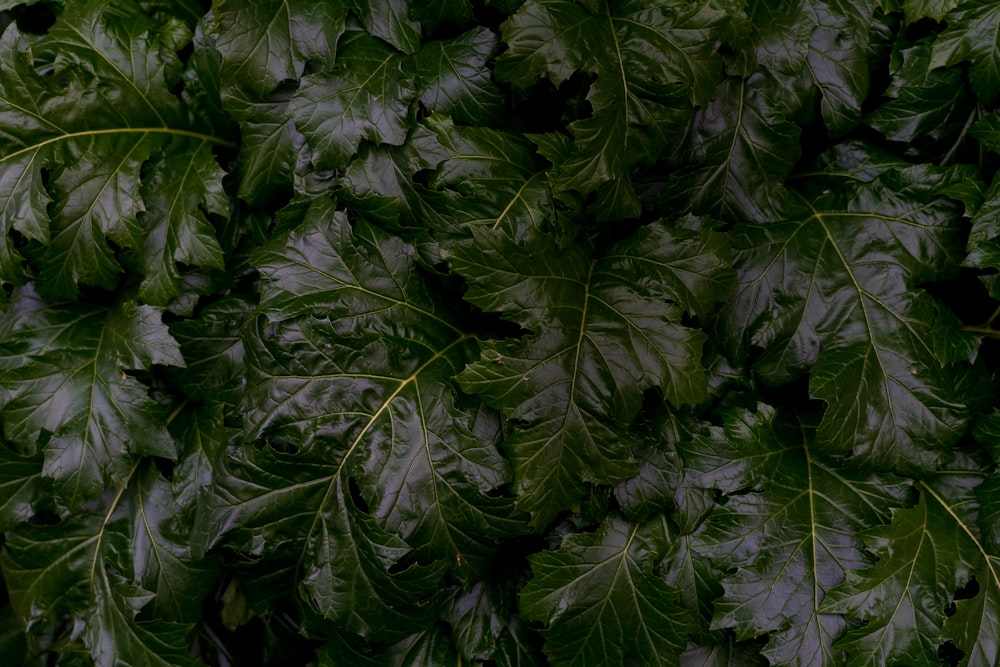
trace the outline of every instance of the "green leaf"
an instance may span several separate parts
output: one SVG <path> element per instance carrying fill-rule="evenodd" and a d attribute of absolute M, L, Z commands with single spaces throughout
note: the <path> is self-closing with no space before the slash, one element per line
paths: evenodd
<path fill-rule="evenodd" d="M 10 450 L 4 443 L 0 443 L 0 509 L 0 527 L 9 531 L 19 523 L 27 521 L 35 515 L 37 511 L 45 506 L 44 499 L 51 495 L 51 483 L 42 477 L 43 459 L 40 453 L 29 456 L 21 456 Z"/>
<path fill-rule="evenodd" d="M 499 45 L 499 38 L 486 28 L 477 28 L 452 39 L 425 43 L 415 56 L 417 85 L 421 104 L 430 111 L 450 116 L 458 123 L 479 125 L 496 123 L 502 119 L 505 109 L 505 99 L 492 79 L 487 64 L 493 56 Z"/>
<path fill-rule="evenodd" d="M 993 107 L 1000 98 L 1000 38 L 997 33 L 1000 22 L 1000 7 L 986 0 L 970 0 L 959 4 L 944 17 L 947 27 L 938 37 L 934 44 L 930 62 L 932 68 L 950 66 L 965 62 L 970 62 L 969 75 L 970 86 L 982 104 Z"/>
<path fill-rule="evenodd" d="M 333 63 L 337 50 L 337 42 L 343 32 L 347 10 L 331 2 L 316 3 L 305 0 L 222 0 L 213 7 L 214 23 L 210 31 L 223 60 L 222 74 L 224 85 L 245 87 L 257 96 L 265 95 L 286 81 L 299 81 L 308 62 Z"/>
<path fill-rule="evenodd" d="M 223 254 L 214 229 L 206 214 L 225 216 L 228 212 L 228 201 L 222 190 L 223 172 L 212 155 L 211 146 L 207 141 L 195 142 L 188 141 L 184 147 L 175 150 L 149 166 L 150 174 L 143 184 L 143 197 L 147 209 L 144 217 L 145 237 L 142 246 L 143 263 L 146 274 L 138 294 L 147 304 L 162 305 L 181 293 L 181 279 L 176 263 L 205 267 L 224 268 Z"/>
<path fill-rule="evenodd" d="M 319 169 L 333 169 L 346 166 L 357 152 L 362 140 L 383 144 L 400 145 L 406 140 L 409 104 L 416 98 L 412 60 L 401 57 L 397 52 L 363 31 L 350 31 L 340 39 L 336 63 L 332 71 L 306 75 L 289 103 L 289 111 L 298 129 L 306 138 L 313 151 L 313 164 Z"/>
<path fill-rule="evenodd" d="M 349 0 L 348 5 L 360 18 L 368 33 L 387 42 L 403 53 L 412 54 L 419 49 L 421 41 L 421 33 L 419 24 L 409 18 L 410 3 L 405 0 Z"/>
<path fill-rule="evenodd" d="M 193 666 L 201 663 L 189 657 L 189 636 L 193 625 L 155 618 L 138 618 L 150 610 L 157 594 L 138 583 L 144 580 L 156 583 L 159 594 L 168 596 L 157 604 L 177 604 L 176 610 L 199 610 L 191 601 L 201 599 L 214 577 L 209 573 L 187 570 L 184 560 L 173 560 L 184 548 L 161 543 L 162 535 L 155 531 L 165 514 L 171 512 L 169 497 L 160 495 L 157 500 L 146 495 L 148 489 L 164 488 L 166 483 L 153 466 L 135 466 L 126 479 L 128 487 L 120 487 L 98 514 L 86 511 L 53 526 L 22 526 L 9 534 L 2 564 L 12 604 L 31 630 L 45 626 L 47 619 L 68 617 L 75 625 L 97 667 L 127 664 L 150 666 Z M 170 562 L 151 570 L 147 557 L 170 555 Z M 160 501 L 169 503 L 151 512 Z"/>
<path fill-rule="evenodd" d="M 745 355 L 751 344 L 764 350 L 755 368 L 769 383 L 782 384 L 810 369 L 810 394 L 828 404 L 817 434 L 817 447 L 830 452 L 852 453 L 861 461 L 882 470 L 913 471 L 935 467 L 964 430 L 977 376 L 974 369 L 939 358 L 934 341 L 955 339 L 951 319 L 938 313 L 943 307 L 913 285 L 934 280 L 960 257 L 960 215 L 953 203 L 936 197 L 935 179 L 952 177 L 919 167 L 901 171 L 887 171 L 868 183 L 844 182 L 839 188 L 808 198 L 800 195 L 800 212 L 783 222 L 737 227 L 733 239 L 739 275 L 737 295 L 722 313 L 730 340 L 740 342 L 736 353 Z"/>
<path fill-rule="evenodd" d="M 749 493 L 733 493 L 710 517 L 705 532 L 696 538 L 694 547 L 730 574 L 720 580 L 725 592 L 714 603 L 713 628 L 732 628 L 740 640 L 771 633 L 763 654 L 775 665 L 840 665 L 845 657 L 833 644 L 846 627 L 843 619 L 820 608 L 828 591 L 843 581 L 846 572 L 867 567 L 869 563 L 856 533 L 889 520 L 889 508 L 903 504 L 908 483 L 891 477 L 847 471 L 822 460 L 812 446 L 809 431 L 784 425 L 771 409 L 761 407 L 757 414 L 737 413 L 724 428 L 713 428 L 710 439 L 692 443 L 686 455 L 689 467 L 702 470 L 703 482 L 729 492 L 749 489 Z"/>
<path fill-rule="evenodd" d="M 671 404 L 697 403 L 706 396 L 705 372 L 700 363 L 702 334 L 681 324 L 682 312 L 702 313 L 728 291 L 730 275 L 724 261 L 727 250 L 721 237 L 708 230 L 673 229 L 656 222 L 598 253 L 574 247 L 561 252 L 544 240 L 520 248 L 508 240 L 474 228 L 474 244 L 458 246 L 447 254 L 455 271 L 468 279 L 470 286 L 465 299 L 485 311 L 495 311 L 533 332 L 520 339 L 482 343 L 482 360 L 469 365 L 458 377 L 461 386 L 514 419 L 526 422 L 505 444 L 513 460 L 519 507 L 533 513 L 533 525 L 544 526 L 560 508 L 573 507 L 583 494 L 583 482 L 615 483 L 634 474 L 624 429 L 638 410 L 643 390 L 658 386 Z"/>
<path fill-rule="evenodd" d="M 973 108 L 972 100 L 965 86 L 961 70 L 957 68 L 934 70 L 930 69 L 931 49 L 926 43 L 900 49 L 893 59 L 892 80 L 883 95 L 889 99 L 866 117 L 866 123 L 893 141 L 912 141 L 926 136 L 933 140 L 945 139 L 961 130 Z"/>
<path fill-rule="evenodd" d="M 1000 626 L 1000 561 L 983 541 L 976 524 L 975 488 L 983 480 L 981 471 L 960 469 L 941 472 L 919 485 L 920 499 L 915 507 L 895 511 L 892 524 L 865 533 L 866 544 L 880 558 L 874 567 L 851 574 L 845 583 L 829 595 L 826 608 L 864 622 L 864 626 L 850 631 L 840 644 L 853 655 L 851 665 L 909 664 L 916 665 L 938 665 L 938 648 L 948 638 L 964 653 L 961 665 L 990 665 L 998 660 L 997 632 Z M 975 581 L 971 599 L 956 599 L 957 592 Z"/>
<path fill-rule="evenodd" d="M 799 128 L 786 120 L 792 111 L 778 81 L 766 72 L 759 72 L 747 79 L 729 78 L 720 85 L 713 100 L 696 112 L 680 151 L 682 166 L 675 171 L 667 185 L 666 202 L 683 209 L 710 214 L 725 220 L 772 220 L 781 218 L 787 196 L 783 183 L 799 156 Z"/>
<path fill-rule="evenodd" d="M 640 2 L 626 2 L 591 10 L 564 0 L 529 0 L 502 27 L 502 36 L 509 49 L 497 59 L 496 77 L 527 89 L 537 77 L 545 77 L 558 85 L 578 70 L 596 75 L 588 96 L 594 114 L 568 126 L 576 141 L 576 149 L 562 166 L 559 187 L 587 193 L 612 180 L 623 192 L 611 198 L 629 215 L 638 214 L 638 204 L 627 180 L 632 165 L 656 161 L 682 123 L 687 112 L 684 95 L 695 105 L 704 105 L 712 98 L 722 62 L 715 48 L 716 35 L 729 16 L 708 1 L 651 8 Z"/>
<path fill-rule="evenodd" d="M 158 152 L 173 168 L 176 157 L 201 147 L 216 182 L 222 176 L 207 145 L 225 145 L 229 142 L 202 133 L 167 86 L 169 73 L 180 66 L 171 49 L 179 49 L 185 36 L 156 32 L 153 24 L 138 8 L 104 0 L 71 3 L 44 37 L 29 44 L 12 23 L 2 40 L 4 66 L 0 70 L 4 93 L 0 98 L 0 119 L 16 132 L 0 137 L 0 193 L 3 197 L 0 221 L 5 241 L 0 252 L 0 278 L 13 283 L 24 283 L 20 253 L 6 242 L 11 229 L 37 242 L 22 253 L 38 266 L 38 288 L 50 299 L 75 299 L 78 282 L 114 290 L 122 269 L 115 249 L 139 250 L 152 230 L 143 228 L 144 214 L 157 215 L 157 201 L 149 208 L 143 201 L 143 163 Z M 175 215 L 189 226 L 201 204 L 223 212 L 220 183 L 214 184 L 217 192 L 210 204 L 194 192 L 174 203 Z M 212 264 L 205 255 L 179 253 L 178 259 L 197 265 Z M 177 235 L 190 233 L 178 225 Z M 164 294 L 158 294 L 157 303 L 165 302 Z M 203 177 L 209 166 L 199 168 Z"/>
<path fill-rule="evenodd" d="M 354 332 L 396 334 L 405 326 L 427 324 L 422 328 L 425 335 L 438 331 L 446 338 L 460 330 L 449 321 L 447 309 L 433 295 L 419 275 L 415 264 L 413 247 L 371 225 L 359 221 L 353 229 L 344 212 L 335 211 L 331 199 L 319 199 L 311 205 L 302 224 L 287 234 L 277 236 L 254 257 L 253 264 L 262 273 L 261 309 L 275 320 L 310 314 L 330 316 L 332 327 L 340 334 L 350 335 Z"/>
<path fill-rule="evenodd" d="M 534 555 L 530 559 L 534 576 L 520 594 L 521 610 L 526 618 L 545 623 L 546 648 L 551 664 L 625 664 L 629 658 L 642 660 L 651 665 L 672 665 L 684 647 L 690 619 L 680 603 L 678 591 L 667 585 L 654 569 L 659 555 L 666 551 L 668 535 L 662 518 L 634 526 L 613 514 L 601 524 L 595 533 L 568 536 L 558 550 Z"/>
<path fill-rule="evenodd" d="M 0 365 L 16 367 L 0 380 L 0 385 L 7 394 L 2 410 L 6 437 L 29 452 L 39 448 L 45 453 L 44 473 L 55 480 L 55 490 L 70 507 L 77 507 L 85 500 L 96 497 L 109 484 L 121 484 L 132 467 L 132 454 L 148 454 L 174 459 L 175 445 L 166 430 L 161 412 L 147 394 L 147 388 L 125 371 L 147 369 L 153 364 L 184 365 L 175 341 L 171 338 L 158 310 L 126 301 L 111 309 L 84 305 L 42 306 L 28 312 L 13 330 L 5 335 Z M 16 308 L 33 297 L 27 292 L 11 305 Z"/>

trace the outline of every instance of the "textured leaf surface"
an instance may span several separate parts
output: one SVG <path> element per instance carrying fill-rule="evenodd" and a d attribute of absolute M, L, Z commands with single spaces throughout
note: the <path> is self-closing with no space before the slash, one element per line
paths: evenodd
<path fill-rule="evenodd" d="M 0 115 L 7 130 L 0 137 L 4 157 L 0 161 L 0 228 L 6 240 L 12 229 L 42 244 L 28 250 L 28 258 L 39 265 L 38 288 L 49 298 L 75 298 L 78 282 L 113 290 L 122 271 L 116 248 L 139 250 L 148 239 L 139 217 L 148 210 L 141 195 L 142 163 L 159 152 L 179 170 L 186 155 L 204 147 L 203 165 L 180 183 L 187 186 L 201 178 L 203 188 L 217 194 L 209 208 L 225 214 L 217 201 L 222 173 L 207 146 L 228 143 L 198 132 L 186 119 L 180 101 L 168 90 L 167 71 L 177 66 L 168 37 L 152 34 L 150 22 L 134 7 L 95 0 L 70 4 L 42 40 L 29 46 L 12 23 L 1 40 L 5 63 L 0 72 L 4 92 L 0 99 Z M 174 203 L 173 235 L 210 237 L 212 231 L 196 224 L 197 208 L 207 202 L 197 187 Z M 182 249 L 149 268 L 175 274 L 174 260 L 200 265 L 218 265 L 219 257 Z M 20 254 L 5 242 L 0 253 L 0 276 L 12 283 L 23 282 Z M 48 61 L 65 83 L 61 90 L 31 67 L 31 54 Z M 160 304 L 179 292 L 174 284 L 154 295 Z M 42 175 L 47 168 L 54 172 L 47 185 Z M 211 245 L 215 239 L 203 238 L 200 243 Z M 150 213 L 157 216 L 157 201 Z"/>
<path fill-rule="evenodd" d="M 952 336 L 938 310 L 940 306 L 912 285 L 932 279 L 960 250 L 955 205 L 935 196 L 933 187 L 920 180 L 926 172 L 890 171 L 867 183 L 844 184 L 835 191 L 804 200 L 797 216 L 785 222 L 738 227 L 734 240 L 740 276 L 737 296 L 725 310 L 731 333 L 764 350 L 757 369 L 772 382 L 785 382 L 811 366 L 810 392 L 829 406 L 817 434 L 817 446 L 828 451 L 852 452 L 879 469 L 908 470 L 933 467 L 965 427 L 965 407 L 955 397 L 971 391 L 975 376 L 968 368 L 944 363 L 930 342 Z"/>
<path fill-rule="evenodd" d="M 529 0 L 502 26 L 502 35 L 509 48 L 496 62 L 497 77 L 526 88 L 538 76 L 544 76 L 557 85 L 570 77 L 574 71 L 588 71 L 596 76 L 588 97 L 594 112 L 592 116 L 569 125 L 576 140 L 576 148 L 563 165 L 560 187 L 590 192 L 607 182 L 623 180 L 634 163 L 655 161 L 680 123 L 685 101 L 678 95 L 686 93 L 692 103 L 702 106 L 713 96 L 714 81 L 721 75 L 721 59 L 714 47 L 714 36 L 728 16 L 706 1 L 685 6 L 651 7 L 629 2 L 590 8 L 562 0 Z M 638 207 L 630 192 L 615 199 L 631 212 Z"/>
<path fill-rule="evenodd" d="M 0 385 L 7 394 L 3 410 L 6 437 L 29 452 L 40 446 L 45 456 L 44 474 L 55 479 L 57 490 L 72 507 L 93 496 L 109 483 L 121 483 L 132 466 L 132 454 L 149 454 L 175 459 L 175 446 L 145 386 L 125 372 L 134 369 L 147 369 L 152 363 L 184 365 L 175 341 L 171 338 L 156 308 L 126 302 L 111 310 L 84 306 L 46 306 L 33 301 L 27 290 L 9 308 L 21 316 L 13 330 L 7 334 L 0 364 L 17 368 L 5 373 Z"/>
<path fill-rule="evenodd" d="M 774 665 L 841 665 L 845 655 L 833 645 L 846 626 L 843 618 L 824 612 L 821 606 L 828 591 L 843 581 L 845 573 L 870 565 L 856 533 L 889 520 L 889 508 L 902 504 L 907 484 L 901 480 L 839 470 L 821 459 L 810 445 L 808 433 L 779 425 L 772 410 L 760 409 L 757 415 L 742 414 L 725 428 L 713 428 L 710 441 L 695 444 L 688 466 L 701 468 L 706 480 L 724 491 L 751 490 L 733 495 L 710 518 L 706 532 L 697 538 L 696 547 L 733 575 L 722 578 L 724 593 L 714 604 L 713 628 L 734 628 L 737 638 L 746 639 L 770 632 L 772 637 L 763 652 Z M 702 462 L 697 458 L 703 451 L 710 455 Z"/>
<path fill-rule="evenodd" d="M 456 271 L 470 279 L 467 300 L 486 311 L 500 311 L 505 317 L 533 331 L 522 339 L 482 343 L 482 360 L 472 364 L 458 377 L 463 389 L 481 396 L 488 404 L 527 424 L 505 443 L 513 460 L 520 507 L 532 512 L 534 525 L 544 525 L 553 515 L 552 508 L 572 504 L 581 496 L 584 480 L 611 484 L 631 475 L 633 468 L 624 454 L 627 440 L 622 428 L 634 417 L 643 390 L 659 386 L 672 404 L 698 403 L 706 395 L 705 374 L 700 362 L 702 334 L 680 324 L 682 312 L 700 313 L 728 290 L 729 274 L 723 259 L 727 250 L 712 231 L 674 230 L 659 222 L 599 253 L 570 252 L 554 253 L 539 242 L 534 254 L 515 248 L 510 241 L 481 232 L 474 233 L 475 246 L 464 246 L 450 258 Z"/>
<path fill-rule="evenodd" d="M 919 484 L 920 500 L 915 507 L 896 511 L 891 525 L 872 530 L 864 539 L 880 560 L 873 568 L 854 573 L 828 597 L 827 608 L 865 621 L 864 627 L 850 631 L 841 643 L 853 656 L 851 664 L 874 665 L 898 662 L 915 665 L 938 664 L 938 648 L 947 637 L 964 653 L 963 665 L 993 665 L 998 659 L 997 629 L 1000 619 L 1000 560 L 995 555 L 995 545 L 986 545 L 976 525 L 977 505 L 973 491 L 982 480 L 981 472 L 973 469 L 939 473 L 930 482 Z M 972 598 L 955 600 L 958 591 L 975 580 Z M 947 613 L 954 599 L 954 613 Z"/>
<path fill-rule="evenodd" d="M 362 140 L 395 145 L 403 144 L 407 133 L 407 114 L 410 102 L 416 97 L 412 60 L 401 58 L 397 52 L 362 31 L 353 31 L 344 35 L 339 44 L 336 64 L 332 71 L 305 76 L 290 103 L 289 111 L 295 121 L 297 129 L 306 137 L 313 150 L 313 162 L 320 170 L 346 166 L 357 151 Z"/>
<path fill-rule="evenodd" d="M 731 78 L 721 84 L 713 100 L 695 114 L 685 140 L 685 150 L 681 153 L 693 161 L 679 168 L 668 185 L 667 201 L 682 201 L 695 210 L 728 219 L 747 220 L 771 220 L 780 217 L 786 195 L 782 183 L 799 156 L 798 129 L 784 119 L 790 110 L 777 81 L 767 74 L 761 72 L 746 80 Z"/>
<path fill-rule="evenodd" d="M 81 626 L 81 637 L 96 665 L 106 667 L 120 664 L 121 656 L 129 656 L 129 664 L 148 666 L 181 666 L 198 664 L 188 656 L 187 637 L 199 610 L 192 602 L 204 595 L 214 575 L 202 569 L 190 569 L 182 546 L 165 541 L 159 530 L 161 523 L 174 509 L 168 495 L 160 495 L 156 488 L 166 488 L 166 482 L 152 466 L 143 471 L 134 468 L 128 478 L 129 486 L 118 489 L 101 513 L 84 512 L 55 526 L 24 526 L 9 534 L 10 552 L 3 555 L 2 566 L 13 606 L 30 627 L 42 624 L 47 617 L 66 615 Z M 152 618 L 137 619 L 139 612 L 154 614 Z M 142 584 L 153 584 L 152 591 Z M 129 544 L 139 549 L 130 552 Z"/>
<path fill-rule="evenodd" d="M 534 577 L 520 593 L 521 608 L 525 617 L 546 623 L 546 648 L 552 664 L 593 664 L 605 661 L 624 664 L 628 658 L 641 658 L 649 664 L 662 665 L 676 664 L 676 657 L 684 647 L 683 637 L 691 621 L 678 600 L 678 592 L 663 582 L 653 569 L 659 554 L 666 550 L 666 532 L 663 520 L 655 519 L 645 524 L 633 525 L 612 514 L 592 535 L 578 535 L 566 539 L 558 550 L 537 555 L 532 558 Z"/>
<path fill-rule="evenodd" d="M 931 58 L 931 67 L 954 65 L 963 62 L 970 63 L 969 76 L 971 87 L 982 103 L 993 106 L 1000 97 L 1000 39 L 997 28 L 1000 23 L 1000 8 L 986 0 L 971 0 L 959 4 L 944 17 L 948 27 L 935 41 Z"/>
<path fill-rule="evenodd" d="M 216 45 L 223 58 L 222 74 L 224 85 L 245 86 L 258 95 L 268 93 L 284 81 L 301 79 L 307 61 L 314 60 L 321 62 L 332 62 L 336 53 L 337 41 L 343 31 L 347 10 L 331 2 L 318 3 L 298 0 L 226 0 L 216 3 L 213 12 L 216 21 L 213 30 Z"/>

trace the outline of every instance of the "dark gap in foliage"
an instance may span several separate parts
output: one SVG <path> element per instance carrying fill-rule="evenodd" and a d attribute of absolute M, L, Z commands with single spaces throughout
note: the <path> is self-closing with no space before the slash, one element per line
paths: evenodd
<path fill-rule="evenodd" d="M 60 516 L 54 512 L 46 509 L 38 511 L 28 519 L 28 524 L 32 526 L 54 526 L 59 524 L 62 520 Z"/>
<path fill-rule="evenodd" d="M 997 305 L 979 278 L 982 272 L 975 269 L 961 268 L 956 276 L 946 281 L 929 283 L 919 286 L 940 302 L 950 308 L 963 323 L 977 326 L 988 321 Z"/>
<path fill-rule="evenodd" d="M 961 662 L 966 653 L 960 649 L 951 641 L 947 641 L 938 648 L 938 656 L 941 664 L 947 667 L 957 667 Z"/>
<path fill-rule="evenodd" d="M 168 481 L 172 481 L 175 467 L 176 467 L 176 462 L 162 457 L 151 457 L 155 466 L 161 475 Z"/>
<path fill-rule="evenodd" d="M 370 514 L 370 508 L 362 493 L 356 478 L 351 475 L 348 479 L 348 489 L 352 500 L 357 508 L 362 512 L 366 514 Z"/>
<path fill-rule="evenodd" d="M 224 619 L 223 614 L 227 599 L 232 603 L 232 597 L 226 594 L 235 580 L 231 573 L 224 573 L 218 580 L 214 595 L 207 597 L 203 604 L 203 619 L 200 625 L 197 656 L 208 664 L 217 664 L 221 667 L 296 667 L 311 664 L 315 659 L 315 648 L 323 642 L 308 638 L 304 635 L 293 606 L 289 600 L 281 599 L 263 616 L 254 615 L 244 619 L 234 619 L 242 622 L 234 627 L 233 618 Z"/>
<path fill-rule="evenodd" d="M 47 33 L 55 23 L 57 17 L 56 8 L 46 3 L 40 3 L 29 6 L 19 5 L 10 10 L 10 14 L 17 23 L 18 28 L 21 32 L 30 34 L 43 35 Z"/>
<path fill-rule="evenodd" d="M 471 0 L 473 12 L 476 22 L 491 29 L 493 32 L 500 32 L 500 25 L 508 18 L 507 14 L 493 4 L 489 3 L 484 0 Z"/>
<path fill-rule="evenodd" d="M 907 23 L 905 29 L 905 35 L 908 41 L 914 43 L 926 38 L 931 38 L 937 35 L 942 30 L 942 25 L 938 23 L 928 16 L 915 21 Z"/>
<path fill-rule="evenodd" d="M 967 583 L 956 591 L 953 596 L 953 600 L 965 600 L 974 598 L 980 593 L 980 585 L 974 574 Z"/>
<path fill-rule="evenodd" d="M 299 448 L 293 443 L 283 438 L 269 435 L 264 437 L 264 441 L 268 447 L 277 452 L 283 454 L 294 455 L 299 452 Z"/>

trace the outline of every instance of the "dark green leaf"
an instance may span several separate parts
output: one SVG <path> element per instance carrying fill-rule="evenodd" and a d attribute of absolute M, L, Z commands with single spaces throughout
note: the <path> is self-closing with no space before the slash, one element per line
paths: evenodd
<path fill-rule="evenodd" d="M 635 525 L 613 515 L 604 521 L 595 533 L 574 535 L 566 538 L 558 550 L 535 555 L 531 559 L 534 577 L 521 592 L 521 610 L 525 617 L 545 623 L 546 649 L 552 664 L 626 664 L 628 658 L 639 659 L 650 665 L 672 665 L 684 648 L 686 632 L 690 629 L 690 617 L 680 604 L 678 591 L 667 585 L 654 571 L 658 558 L 668 547 L 668 535 L 662 518 Z"/>
<path fill-rule="evenodd" d="M 808 431 L 782 426 L 772 410 L 761 407 L 757 414 L 740 413 L 724 429 L 713 429 L 711 439 L 691 444 L 688 465 L 703 470 L 704 480 L 723 490 L 750 489 L 749 493 L 735 493 L 710 517 L 705 533 L 696 538 L 696 547 L 730 574 L 721 579 L 725 593 L 715 602 L 714 628 L 732 628 L 740 640 L 771 633 L 770 640 L 763 652 L 774 665 L 840 665 L 845 657 L 832 643 L 845 629 L 844 619 L 820 609 L 827 591 L 843 581 L 846 572 L 870 565 L 856 533 L 889 520 L 889 508 L 903 504 L 908 484 L 895 478 L 842 470 L 820 459 L 810 443 Z M 704 448 L 707 459 L 698 460 Z"/>
<path fill-rule="evenodd" d="M 346 166 L 357 152 L 362 140 L 400 146 L 406 139 L 409 104 L 416 98 L 412 61 L 402 57 L 395 51 L 362 31 L 352 31 L 345 34 L 339 43 L 336 64 L 332 71 L 306 75 L 302 80 L 289 105 L 289 111 L 298 129 L 306 138 L 313 151 L 313 164 L 319 169 L 332 169 Z"/>
<path fill-rule="evenodd" d="M 44 474 L 56 481 L 56 491 L 72 508 L 97 495 L 109 484 L 121 484 L 132 467 L 132 454 L 150 454 L 167 458 L 176 458 L 175 445 L 166 430 L 163 415 L 147 394 L 147 388 L 125 372 L 134 369 L 147 369 L 152 363 L 184 365 L 176 343 L 170 336 L 158 310 L 127 301 L 112 309 L 81 305 L 43 306 L 26 314 L 15 329 L 5 336 L 6 347 L 0 364 L 17 366 L 16 370 L 5 373 L 0 385 L 8 395 L 2 410 L 5 433 L 11 441 L 31 452 L 38 446 L 45 455 Z M 24 291 L 22 302 L 32 297 Z"/>
<path fill-rule="evenodd" d="M 961 70 L 954 68 L 939 70 L 930 69 L 931 48 L 924 43 L 899 50 L 894 54 L 892 80 L 883 95 L 890 99 L 866 117 L 867 124 L 883 133 L 886 137 L 894 141 L 911 141 L 926 136 L 934 140 L 947 138 L 962 128 L 972 110 L 972 101 L 964 83 Z"/>
<path fill-rule="evenodd" d="M 453 39 L 426 43 L 416 55 L 416 71 L 417 83 L 421 104 L 431 111 L 451 116 L 456 122 L 464 124 L 492 124 L 502 119 L 505 108 L 505 99 L 492 79 L 487 64 L 497 49 L 499 42 L 498 37 L 485 28 L 478 28 Z"/>
<path fill-rule="evenodd" d="M 729 78 L 720 85 L 713 100 L 695 114 L 679 155 L 683 166 L 674 173 L 667 187 L 666 200 L 684 209 L 708 213 L 727 220 L 773 220 L 781 217 L 787 195 L 782 182 L 789 174 L 799 155 L 799 128 L 786 120 L 792 110 L 777 80 L 765 72 L 758 72 L 748 79 Z"/>
<path fill-rule="evenodd" d="M 112 667 L 123 663 L 146 666 L 194 666 L 198 662 L 189 657 L 188 642 L 192 625 L 137 616 L 162 604 L 158 612 L 188 613 L 199 608 L 191 603 L 201 598 L 213 576 L 208 572 L 188 569 L 183 546 L 163 542 L 159 524 L 171 511 L 169 496 L 159 495 L 157 501 L 147 495 L 148 490 L 167 485 L 152 466 L 135 467 L 127 477 L 128 488 L 122 487 L 108 497 L 99 514 L 85 511 L 54 526 L 23 526 L 10 533 L 1 565 L 13 605 L 30 629 L 46 625 L 48 619 L 70 617 L 97 667 Z M 155 591 L 143 587 L 140 582 L 153 583 Z M 166 598 L 151 606 L 158 593 Z M 157 557 L 168 556 L 168 562 L 160 561 Z"/>
<path fill-rule="evenodd" d="M 879 469 L 905 471 L 934 467 L 964 430 L 977 376 L 968 366 L 944 363 L 932 341 L 956 338 L 950 319 L 937 313 L 941 306 L 913 285 L 934 279 L 960 255 L 959 215 L 953 203 L 935 197 L 935 173 L 918 168 L 886 172 L 868 183 L 845 183 L 833 192 L 821 191 L 813 200 L 803 199 L 799 213 L 785 222 L 742 226 L 733 231 L 739 275 L 738 294 L 723 312 L 732 340 L 741 339 L 740 354 L 753 345 L 764 349 L 756 368 L 770 383 L 783 384 L 811 367 L 810 392 L 828 405 L 817 435 L 817 446 L 828 451 L 849 452 Z"/>
<path fill-rule="evenodd" d="M 215 19 L 212 31 L 218 49 L 223 58 L 222 74 L 224 86 L 244 86 L 258 96 L 264 96 L 286 80 L 298 81 L 309 61 L 326 64 L 334 62 L 338 40 L 344 29 L 346 8 L 332 2 L 315 3 L 308 0 L 221 0 L 212 8 Z"/>
<path fill-rule="evenodd" d="M 997 633 L 1000 629 L 1000 561 L 983 542 L 976 524 L 975 488 L 983 476 L 973 469 L 939 473 L 928 483 L 920 483 L 920 501 L 915 507 L 896 511 L 891 525 L 872 530 L 864 538 L 879 560 L 873 568 L 854 573 L 827 598 L 826 609 L 864 621 L 864 625 L 847 633 L 840 645 L 852 653 L 851 665 L 882 665 L 886 664 L 939 665 L 938 648 L 948 638 L 964 653 L 962 665 L 990 665 L 998 661 Z M 972 581 L 977 582 L 971 599 L 955 600 L 955 594 Z M 947 613 L 954 599 L 954 613 Z"/>
<path fill-rule="evenodd" d="M 934 44 L 930 62 L 932 68 L 955 65 L 964 62 L 970 62 L 969 76 L 970 86 L 982 104 L 992 107 L 1000 98 L 1000 36 L 997 31 L 1000 24 L 1000 7 L 988 0 L 969 0 L 959 4 L 944 17 L 947 27 L 938 37 Z"/>
<path fill-rule="evenodd" d="M 615 483 L 634 474 L 624 427 L 633 419 L 644 390 L 658 386 L 672 404 L 697 403 L 706 396 L 706 377 L 700 362 L 702 334 L 681 324 L 682 312 L 701 313 L 727 292 L 730 275 L 725 265 L 726 246 L 714 232 L 673 229 L 657 222 L 597 254 L 578 247 L 561 251 L 541 241 L 520 248 L 507 239 L 474 228 L 474 245 L 461 245 L 449 256 L 456 271 L 471 282 L 465 299 L 486 311 L 497 311 L 533 332 L 520 339 L 482 343 L 482 358 L 459 375 L 461 386 L 526 426 L 505 442 L 514 464 L 519 507 L 532 512 L 534 526 L 546 525 L 559 508 L 574 506 L 583 493 L 583 482 Z"/>

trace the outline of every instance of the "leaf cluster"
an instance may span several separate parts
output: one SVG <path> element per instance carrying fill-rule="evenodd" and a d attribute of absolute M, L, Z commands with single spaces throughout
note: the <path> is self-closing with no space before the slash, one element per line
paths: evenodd
<path fill-rule="evenodd" d="M 0 648 L 5 665 L 117 666 L 283 665 L 996 665 L 1000 660 L 1000 418 L 997 406 L 1000 270 L 1000 9 L 986 0 L 173 0 L 9 0 L 0 2 Z"/>

